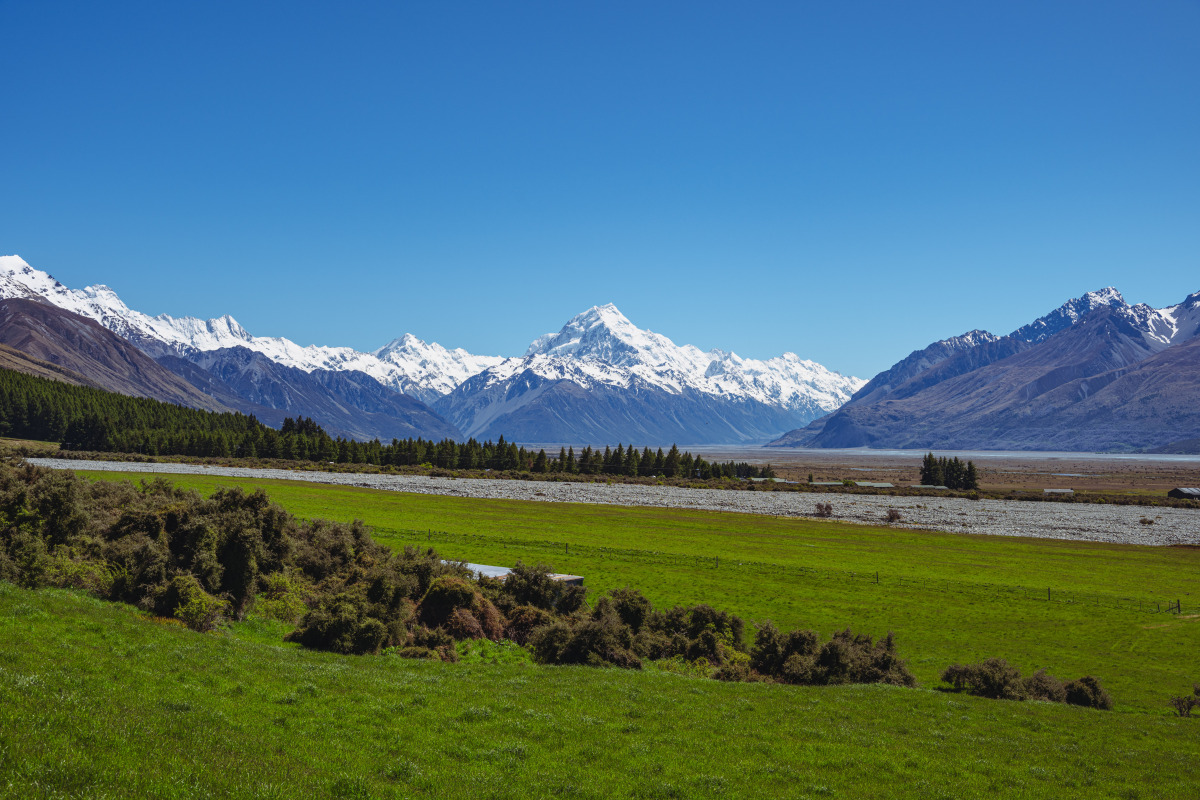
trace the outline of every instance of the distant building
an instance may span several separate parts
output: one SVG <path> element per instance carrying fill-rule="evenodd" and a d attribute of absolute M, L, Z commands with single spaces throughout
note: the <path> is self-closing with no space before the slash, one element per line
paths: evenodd
<path fill-rule="evenodd" d="M 1168 497 L 1178 499 L 1193 499 L 1200 500 L 1200 488 L 1176 488 L 1168 491 Z"/>
<path fill-rule="evenodd" d="M 471 563 L 466 563 L 466 567 L 471 571 L 476 578 L 483 577 L 504 580 L 511 571 L 511 568 Z M 571 585 L 582 585 L 584 580 L 582 576 L 556 573 L 551 573 L 547 576 L 552 580 L 559 581 Z"/>
<path fill-rule="evenodd" d="M 1043 490 L 1045 494 L 1074 494 L 1074 490 L 1069 488 L 1065 489 L 1056 489 L 1048 488 Z"/>

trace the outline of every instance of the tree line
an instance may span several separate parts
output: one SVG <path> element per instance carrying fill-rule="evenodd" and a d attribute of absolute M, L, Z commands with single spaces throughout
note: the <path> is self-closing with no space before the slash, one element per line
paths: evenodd
<path fill-rule="evenodd" d="M 964 464 L 957 456 L 951 459 L 945 457 L 937 458 L 930 451 L 923 459 L 920 474 L 920 481 L 922 485 L 941 486 L 956 490 L 977 490 L 979 487 L 977 470 L 972 461 L 968 461 Z"/>
<path fill-rule="evenodd" d="M 498 441 L 434 441 L 421 438 L 393 439 L 388 445 L 377 439 L 365 442 L 329 435 L 317 422 L 303 417 L 285 419 L 280 430 L 269 427 L 251 415 L 202 411 L 146 398 L 137 398 L 0 369 L 0 436 L 58 442 L 65 451 L 116 452 L 156 456 L 235 457 L 450 469 L 675 478 L 774 478 L 771 466 L 758 467 L 744 462 L 709 462 L 673 446 L 667 451 L 621 444 L 614 448 L 561 448 L 557 457 L 533 451 L 499 437 Z"/>

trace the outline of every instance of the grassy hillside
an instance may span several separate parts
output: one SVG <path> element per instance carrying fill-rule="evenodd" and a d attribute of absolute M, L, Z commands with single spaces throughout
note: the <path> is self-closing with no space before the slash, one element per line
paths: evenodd
<path fill-rule="evenodd" d="M 752 620 L 772 619 L 783 628 L 810 627 L 825 635 L 846 626 L 875 635 L 896 631 L 901 653 L 922 685 L 934 687 L 947 664 L 1001 656 L 1028 672 L 1043 668 L 1065 680 L 1094 673 L 1112 693 L 1119 711 L 1156 715 L 1169 713 L 1165 702 L 1200 679 L 1194 656 L 1200 643 L 1200 617 L 1157 611 L 1179 598 L 1186 612 L 1200 604 L 1200 549 L 1143 547 L 948 534 L 810 520 L 646 508 L 483 500 L 398 493 L 293 482 L 171 476 L 173 482 L 208 493 L 220 485 L 263 486 L 275 501 L 297 515 L 338 520 L 364 519 L 386 544 L 433 543 L 445 556 L 484 563 L 546 562 L 563 571 L 584 575 L 592 592 L 628 585 L 640 589 L 658 606 L 702 601 Z"/>
<path fill-rule="evenodd" d="M 522 665 L 417 662 L 391 657 L 344 657 L 266 643 L 278 635 L 254 620 L 225 633 L 204 635 L 142 618 L 131 609 L 60 591 L 27 591 L 0 583 L 0 795 L 11 797 L 597 797 L 691 798 L 712 797 L 1048 797 L 1192 798 L 1200 781 L 1198 722 L 1154 714 L 1100 712 L 1053 704 L 990 701 L 932 691 L 872 686 L 816 688 L 721 683 L 662 673 Z"/>

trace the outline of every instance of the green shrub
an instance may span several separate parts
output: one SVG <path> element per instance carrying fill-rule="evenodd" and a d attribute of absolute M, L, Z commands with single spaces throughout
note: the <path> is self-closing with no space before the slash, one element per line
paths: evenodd
<path fill-rule="evenodd" d="M 1069 704 L 1103 710 L 1110 710 L 1113 706 L 1112 698 L 1101 686 L 1098 679 L 1093 676 L 1085 676 L 1065 684 L 1066 702 Z"/>
<path fill-rule="evenodd" d="M 301 578 L 291 578 L 280 571 L 264 577 L 260 586 L 261 593 L 256 599 L 254 607 L 256 612 L 266 618 L 293 624 L 299 620 L 307 609 L 304 599 L 305 592 L 300 589 Z"/>
<path fill-rule="evenodd" d="M 495 641 L 503 638 L 505 623 L 495 606 L 483 596 L 476 585 L 460 577 L 446 575 L 434 580 L 417 608 L 417 617 L 420 623 L 430 628 L 444 628 L 457 639 L 476 638 L 487 638 Z"/>
<path fill-rule="evenodd" d="M 194 631 L 203 632 L 211 631 L 222 619 L 228 608 L 228 603 L 205 592 L 196 578 L 188 573 L 174 577 L 164 594 L 166 604 L 171 610 L 172 615 Z"/>
<path fill-rule="evenodd" d="M 548 565 L 540 564 L 535 567 L 526 566 L 519 560 L 506 577 L 500 590 L 505 605 L 517 606 L 522 605 L 530 605 L 547 611 L 565 615 L 573 614 L 583 607 L 586 597 L 586 589 L 581 586 L 568 584 L 549 578 L 554 569 Z"/>
<path fill-rule="evenodd" d="M 916 681 L 896 652 L 894 637 L 890 634 L 884 639 L 876 643 L 871 636 L 853 633 L 848 629 L 836 633 L 823 645 L 819 645 L 819 638 L 813 631 L 793 631 L 785 635 L 768 622 L 760 626 L 749 659 L 749 666 L 760 674 L 787 683 L 809 685 L 828 685 L 852 683 L 882 683 L 904 686 L 914 686 Z"/>
<path fill-rule="evenodd" d="M 1026 699 L 1032 700 L 1054 702 L 1066 702 L 1066 691 L 1062 682 L 1053 676 L 1047 674 L 1045 669 L 1041 669 L 1023 680 Z"/>
<path fill-rule="evenodd" d="M 553 618 L 550 613 L 534 606 L 525 605 L 514 608 L 507 615 L 508 623 L 505 629 L 505 637 L 521 645 L 527 644 L 533 632 L 537 629 L 551 622 Z"/>
<path fill-rule="evenodd" d="M 616 589 L 609 593 L 613 608 L 624 623 L 629 626 L 635 635 L 641 631 L 643 625 L 652 612 L 652 603 L 637 590 L 627 587 L 620 589 Z"/>
<path fill-rule="evenodd" d="M 358 593 L 344 592 L 333 596 L 321 598 L 316 607 L 309 610 L 300 621 L 296 629 L 285 638 L 312 649 L 326 650 L 344 654 L 358 654 L 375 653 L 385 646 L 395 646 L 403 643 L 381 620 L 368 614 L 368 604 L 365 598 Z"/>
<path fill-rule="evenodd" d="M 974 695 L 995 699 L 1023 700 L 1026 696 L 1025 686 L 1018 669 L 1001 658 L 990 658 L 984 661 L 968 665 L 952 665 L 942 672 L 942 680 L 959 690 L 965 689 Z"/>

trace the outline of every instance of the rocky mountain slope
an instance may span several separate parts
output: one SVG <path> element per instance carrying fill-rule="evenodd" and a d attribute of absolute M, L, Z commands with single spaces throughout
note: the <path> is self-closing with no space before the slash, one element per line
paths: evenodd
<path fill-rule="evenodd" d="M 591 308 L 568 321 L 560 331 L 537 338 L 522 357 L 508 359 L 472 377 L 434 404 L 436 409 L 473 437 L 505 436 L 522 441 L 724 443 L 761 441 L 840 406 L 862 383 L 789 353 L 767 361 L 749 360 L 721 350 L 703 351 L 691 345 L 678 346 L 665 336 L 638 328 L 610 304 Z"/>
<path fill-rule="evenodd" d="M 169 355 L 190 358 L 197 353 L 237 347 L 259 352 L 278 364 L 303 370 L 359 371 L 396 390 L 428 403 L 445 394 L 468 377 L 503 360 L 498 357 L 472 355 L 461 349 L 450 350 L 408 334 L 369 354 L 348 347 L 302 346 L 285 338 L 253 336 L 229 315 L 203 321 L 193 317 L 152 316 L 129 308 L 110 287 L 98 284 L 81 290 L 67 288 L 45 272 L 32 267 L 17 256 L 0 256 L 0 297 L 38 297 L 64 309 L 96 321 L 155 358 Z"/>
<path fill-rule="evenodd" d="M 772 442 L 772 446 L 1115 450 L 1164 447 L 1200 433 L 1200 292 L 1165 310 L 1127 304 L 1114 288 L 1089 293 L 1002 338 L 980 332 L 934 344 L 912 355 L 874 379 L 839 411 Z"/>
<path fill-rule="evenodd" d="M 356 431 L 355 436 L 390 438 L 392 430 L 370 414 L 392 415 L 404 425 L 418 423 L 390 404 L 362 382 L 365 375 L 389 389 L 434 406 L 447 417 L 436 436 L 457 430 L 472 437 L 600 443 L 635 440 L 651 444 L 762 442 L 839 407 L 863 384 L 860 379 L 847 377 L 789 353 L 767 360 L 744 359 L 730 352 L 676 345 L 665 337 L 636 327 L 612 305 L 595 307 L 571 319 L 560 331 L 537 338 L 521 358 L 479 356 L 427 343 L 408 333 L 370 354 L 343 347 L 301 346 L 284 338 L 254 337 L 229 316 L 208 320 L 147 315 L 127 307 L 110 288 L 100 285 L 73 291 L 15 256 L 0 257 L 0 297 L 35 297 L 101 323 L 221 401 L 271 420 L 270 410 L 307 414 L 332 431 Z M 426 417 L 423 427 L 433 435 L 433 421 Z M 241 351 L 259 354 L 252 360 Z"/>
<path fill-rule="evenodd" d="M 11 366 L 22 371 L 88 385 L 132 396 L 146 397 L 212 411 L 232 410 L 184 381 L 123 339 L 95 322 L 40 300 L 8 298 L 0 301 L 0 343 L 41 362 L 46 362 L 67 372 L 62 375 L 49 375 L 29 364 L 23 365 L 14 360 Z"/>
<path fill-rule="evenodd" d="M 316 420 L 331 436 L 362 440 L 377 438 L 389 443 L 392 438 L 463 439 L 462 433 L 420 401 L 390 389 L 362 371 L 304 370 L 279 364 L 261 353 L 242 347 L 232 347 L 192 354 L 190 359 L 170 355 L 161 357 L 159 363 L 175 372 L 203 391 L 244 413 L 253 414 L 267 424 L 278 427 L 286 417 L 306 416 Z"/>

